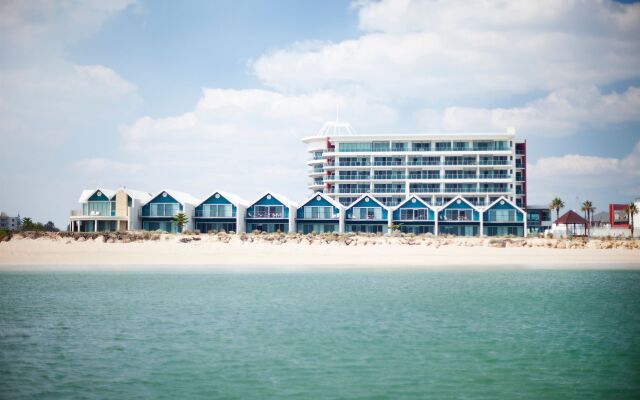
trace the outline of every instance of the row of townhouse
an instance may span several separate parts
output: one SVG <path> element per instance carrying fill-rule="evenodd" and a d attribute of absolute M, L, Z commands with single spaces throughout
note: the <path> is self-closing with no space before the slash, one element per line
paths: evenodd
<path fill-rule="evenodd" d="M 451 234 L 461 236 L 490 236 L 507 235 L 524 236 L 528 230 L 526 212 L 506 197 L 500 197 L 486 207 L 478 207 L 459 195 L 440 207 L 432 206 L 416 195 L 411 195 L 395 206 L 389 207 L 371 195 L 365 193 L 347 206 L 321 192 L 315 193 L 300 206 L 282 195 L 275 193 L 266 193 L 252 204 L 230 193 L 218 191 L 202 200 L 185 193 L 171 190 L 164 190 L 154 194 L 122 188 L 117 190 L 95 189 L 83 191 L 79 201 L 83 209 L 71 212 L 70 231 L 86 232 L 137 230 L 178 232 L 172 218 L 179 213 L 184 213 L 190 219 L 185 229 L 199 231 L 203 233 L 219 231 L 234 232 L 297 232 L 301 233 L 350 232 L 387 233 L 391 227 L 406 233 L 425 234 Z"/>

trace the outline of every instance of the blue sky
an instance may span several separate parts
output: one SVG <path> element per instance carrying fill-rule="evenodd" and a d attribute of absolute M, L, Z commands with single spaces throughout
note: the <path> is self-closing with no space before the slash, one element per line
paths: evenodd
<path fill-rule="evenodd" d="M 488 2 L 391 0 L 378 2 L 314 1 L 155 2 L 119 0 L 47 3 L 7 1 L 0 10 L 0 136 L 2 143 L 0 154 L 0 210 L 66 226 L 69 209 L 78 208 L 77 198 L 83 188 L 125 186 L 154 192 L 167 187 L 201 196 L 214 190 L 228 190 L 251 200 L 266 190 L 280 191 L 299 201 L 306 197 L 306 153 L 300 138 L 315 134 L 325 120 L 334 119 L 336 104 L 358 133 L 473 132 L 502 131 L 513 125 L 519 137 L 527 139 L 529 154 L 529 203 L 546 203 L 557 194 L 572 208 L 585 199 L 592 199 L 600 211 L 610 202 L 627 202 L 640 194 L 640 5 L 604 1 Z"/>

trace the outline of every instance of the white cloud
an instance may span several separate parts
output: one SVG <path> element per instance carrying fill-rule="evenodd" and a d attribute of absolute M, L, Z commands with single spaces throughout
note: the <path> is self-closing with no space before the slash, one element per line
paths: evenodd
<path fill-rule="evenodd" d="M 97 139 L 92 136 L 102 134 L 101 130 L 114 120 L 132 112 L 140 101 L 136 86 L 107 66 L 101 65 L 78 65 L 68 59 L 67 47 L 96 33 L 108 19 L 128 6 L 131 0 L 118 0 L 109 2 L 95 1 L 78 2 L 24 1 L 13 1 L 3 2 L 0 17 L 0 34 L 3 38 L 0 49 L 3 62 L 0 68 L 0 130 L 8 157 L 19 156 L 19 149 L 29 148 L 33 151 L 52 151 L 51 145 L 59 145 L 75 133 L 83 131 L 83 143 L 89 144 Z"/>
<path fill-rule="evenodd" d="M 358 5 L 360 26 L 368 31 L 358 38 L 334 43 L 315 43 L 276 50 L 256 59 L 251 65 L 258 78 L 268 85 L 280 90 L 295 91 L 355 85 L 379 97 L 389 96 L 397 100 L 403 98 L 421 99 L 435 104 L 503 97 L 533 91 L 552 91 L 560 88 L 604 84 L 637 76 L 640 69 L 640 4 L 625 5 L 607 1 L 549 1 L 545 2 L 488 0 L 480 2 L 387 0 L 380 2 L 365 2 Z"/>
<path fill-rule="evenodd" d="M 180 115 L 159 118 L 143 117 L 122 129 L 123 148 L 128 156 L 146 164 L 155 174 L 147 177 L 151 186 L 156 188 L 164 182 L 181 182 L 182 190 L 195 192 L 209 191 L 215 188 L 238 192 L 250 198 L 262 190 L 275 190 L 304 196 L 306 184 L 306 147 L 300 141 L 301 137 L 315 135 L 323 122 L 334 117 L 337 104 L 345 111 L 343 117 L 360 127 L 392 126 L 396 121 L 397 116 L 394 110 L 384 105 L 366 99 L 356 92 L 348 94 L 322 91 L 301 95 L 288 95 L 274 91 L 257 90 L 203 89 L 203 93 L 194 110 Z"/>
<path fill-rule="evenodd" d="M 577 198 L 595 200 L 602 210 L 609 202 L 625 202 L 640 196 L 640 141 L 638 141 L 629 154 L 621 158 L 592 156 L 588 155 L 570 154 L 559 157 L 550 157 L 542 158 L 528 167 L 528 191 L 532 194 L 529 203 L 544 203 L 558 195 L 572 202 L 569 206 L 576 207 L 578 202 L 573 200 Z"/>
<path fill-rule="evenodd" d="M 594 156 L 589 156 L 573 154 L 568 154 L 561 157 L 554 157 L 540 158 L 536 163 L 529 167 L 530 173 L 537 177 L 546 178 L 561 175 L 561 176 L 586 177 L 590 178 L 606 176 L 614 175 L 622 177 L 635 177 L 635 179 L 640 179 L 640 140 L 628 155 L 623 158 L 610 158 Z"/>
<path fill-rule="evenodd" d="M 573 134 L 579 129 L 588 126 L 600 126 L 631 121 L 640 121 L 640 88 L 632 86 L 622 93 L 603 94 L 595 87 L 586 87 L 575 89 L 562 89 L 551 93 L 544 98 L 533 101 L 521 107 L 499 108 L 448 107 L 442 111 L 425 109 L 415 113 L 419 127 L 432 131 L 436 130 L 451 131 L 502 131 L 509 127 L 518 127 L 519 132 L 527 136 L 537 135 L 554 137 Z"/>

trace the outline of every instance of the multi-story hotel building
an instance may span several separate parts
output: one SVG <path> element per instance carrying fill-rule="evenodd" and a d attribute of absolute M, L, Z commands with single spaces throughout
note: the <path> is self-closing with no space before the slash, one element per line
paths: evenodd
<path fill-rule="evenodd" d="M 515 132 L 480 134 L 356 135 L 347 123 L 327 123 L 318 135 L 302 139 L 311 155 L 309 174 L 312 180 L 309 186 L 312 195 L 300 206 L 282 195 L 271 192 L 263 195 L 252 204 L 228 192 L 214 191 L 202 199 L 175 190 L 163 190 L 155 194 L 122 188 L 117 190 L 87 189 L 81 195 L 82 210 L 72 211 L 70 218 L 70 230 L 84 232 L 133 230 L 179 232 L 174 216 L 182 213 L 189 219 L 183 229 L 203 232 L 295 232 L 386 233 L 391 229 L 417 234 L 448 234 L 462 236 L 527 235 L 526 192 L 526 144 L 515 140 Z"/>
<path fill-rule="evenodd" d="M 358 135 L 348 123 L 332 122 L 324 125 L 318 135 L 304 138 L 311 158 L 308 162 L 310 182 L 308 187 L 311 192 L 321 192 L 344 205 L 350 204 L 367 193 L 389 207 L 395 206 L 415 194 L 431 206 L 443 206 L 459 194 L 473 205 L 481 207 L 487 206 L 502 196 L 524 209 L 526 205 L 526 141 L 516 141 L 514 129 L 499 133 L 428 134 L 394 135 Z"/>

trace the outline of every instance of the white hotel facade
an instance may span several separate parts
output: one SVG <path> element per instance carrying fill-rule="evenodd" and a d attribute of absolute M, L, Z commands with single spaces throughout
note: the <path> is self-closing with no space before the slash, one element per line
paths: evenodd
<path fill-rule="evenodd" d="M 348 123 L 333 122 L 325 124 L 318 135 L 304 138 L 310 158 L 308 162 L 310 182 L 308 188 L 310 192 L 321 192 L 347 206 L 364 194 L 369 194 L 389 207 L 395 206 L 415 194 L 431 206 L 442 206 L 458 195 L 479 207 L 487 206 L 502 196 L 526 210 L 526 142 L 516 140 L 514 129 L 498 133 L 431 134 L 391 135 L 356 135 Z"/>

